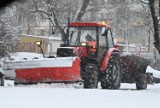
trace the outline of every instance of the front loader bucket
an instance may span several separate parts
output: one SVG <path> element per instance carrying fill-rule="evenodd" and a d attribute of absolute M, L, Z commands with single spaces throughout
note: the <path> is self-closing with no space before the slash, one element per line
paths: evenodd
<path fill-rule="evenodd" d="M 17 84 L 22 84 L 39 83 L 43 83 L 60 82 L 72 82 L 81 81 L 80 70 L 80 59 L 77 57 L 64 57 L 60 58 L 46 58 L 42 60 L 37 60 L 27 61 L 19 62 L 15 63 L 15 71 L 16 75 L 15 82 Z"/>
<path fill-rule="evenodd" d="M 133 79 L 137 77 L 142 73 L 146 73 L 147 66 L 150 64 L 150 61 L 144 58 L 138 56 L 132 55 L 123 55 L 122 54 L 121 59 L 122 67 L 121 65 L 122 71 L 122 82 L 124 82 L 133 83 L 135 79 Z"/>

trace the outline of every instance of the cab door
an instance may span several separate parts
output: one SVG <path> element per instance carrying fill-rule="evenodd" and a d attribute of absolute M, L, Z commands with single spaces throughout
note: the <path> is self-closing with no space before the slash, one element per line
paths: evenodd
<path fill-rule="evenodd" d="M 99 43 L 98 48 L 97 57 L 96 59 L 100 65 L 105 55 L 107 50 L 108 50 L 108 45 L 107 41 L 108 29 L 104 28 L 106 27 L 102 27 L 100 28 L 99 29 L 99 34 L 98 38 L 99 36 L 98 41 L 98 45 Z"/>

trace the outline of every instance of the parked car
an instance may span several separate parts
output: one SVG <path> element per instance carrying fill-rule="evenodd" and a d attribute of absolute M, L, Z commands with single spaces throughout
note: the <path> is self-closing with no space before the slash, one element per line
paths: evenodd
<path fill-rule="evenodd" d="M 1 61 L 0 64 L 0 86 L 4 86 L 4 84 L 5 76 L 3 71 L 2 66 L 3 65 Z"/>

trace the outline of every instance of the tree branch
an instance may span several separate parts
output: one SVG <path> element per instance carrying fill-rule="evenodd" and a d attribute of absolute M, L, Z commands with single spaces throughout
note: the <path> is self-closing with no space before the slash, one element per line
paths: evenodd
<path fill-rule="evenodd" d="M 83 2 L 79 12 L 78 11 L 78 15 L 77 13 L 74 19 L 74 21 L 81 21 L 84 14 L 85 14 L 87 6 L 89 5 L 90 0 L 83 0 Z"/>
<path fill-rule="evenodd" d="M 149 4 L 149 1 L 147 0 L 140 0 L 142 3 Z"/>
<path fill-rule="evenodd" d="M 62 41 L 66 40 L 65 39 L 64 35 L 65 37 L 65 34 L 64 29 L 60 26 L 59 22 L 55 13 L 52 7 L 51 9 L 52 13 L 54 22 L 57 27 L 58 27 L 58 29 L 62 35 Z"/>
<path fill-rule="evenodd" d="M 32 0 L 35 6 L 35 10 L 34 11 L 30 11 L 30 12 L 35 13 L 37 12 L 45 14 L 48 16 L 51 16 L 51 14 L 49 14 L 49 13 L 45 11 L 39 10 L 38 5 L 36 1 Z"/>

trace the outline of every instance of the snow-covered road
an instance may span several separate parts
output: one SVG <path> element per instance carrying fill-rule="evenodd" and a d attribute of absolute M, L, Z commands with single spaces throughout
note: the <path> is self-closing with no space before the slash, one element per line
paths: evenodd
<path fill-rule="evenodd" d="M 72 86 L 74 85 L 53 84 L 42 84 L 27 86 L 16 86 L 16 88 L 13 84 L 13 81 L 6 81 L 5 87 L 0 87 L 0 108 L 159 108 L 160 106 L 160 84 L 148 85 L 148 89 L 146 90 L 137 91 L 135 85 L 136 84 L 122 84 L 120 90 L 104 90 L 99 87 L 98 89 L 81 89 L 83 88 L 77 89 Z"/>

